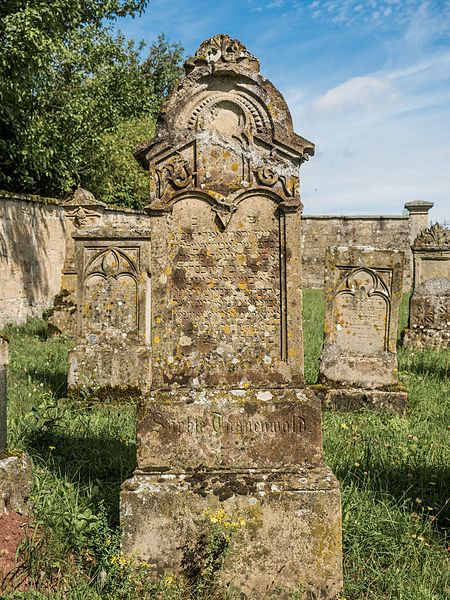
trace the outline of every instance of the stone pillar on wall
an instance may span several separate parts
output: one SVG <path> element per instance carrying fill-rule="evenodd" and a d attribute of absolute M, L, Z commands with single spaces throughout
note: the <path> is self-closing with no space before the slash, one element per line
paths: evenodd
<path fill-rule="evenodd" d="M 77 276 L 75 262 L 75 245 L 72 235 L 80 228 L 96 224 L 102 216 L 101 209 L 107 205 L 96 199 L 93 194 L 79 187 L 70 199 L 64 203 L 66 228 L 66 254 L 61 276 L 61 288 L 55 298 L 54 306 L 50 313 L 48 321 L 50 334 L 58 334 L 64 332 L 72 336 L 76 336 L 76 309 L 77 301 L 76 297 L 77 281 Z"/>
<path fill-rule="evenodd" d="M 411 246 L 414 242 L 414 241 L 422 231 L 428 228 L 429 211 L 434 206 L 433 202 L 421 200 L 416 200 L 405 203 L 405 208 L 409 211 L 410 219 L 410 240 Z"/>

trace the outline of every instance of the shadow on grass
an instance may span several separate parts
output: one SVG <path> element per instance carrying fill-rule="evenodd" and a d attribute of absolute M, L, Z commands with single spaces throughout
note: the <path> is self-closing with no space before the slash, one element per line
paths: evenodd
<path fill-rule="evenodd" d="M 357 488 L 363 490 L 369 489 L 375 496 L 387 494 L 400 503 L 410 503 L 411 514 L 430 519 L 438 532 L 445 535 L 450 533 L 450 500 L 449 496 L 450 484 L 450 468 L 433 468 L 419 467 L 406 469 L 390 467 L 373 462 L 368 465 L 363 463 L 356 469 L 354 465 L 342 464 L 333 471 L 343 486 L 351 484 Z"/>
<path fill-rule="evenodd" d="M 53 394 L 57 399 L 62 398 L 67 396 L 67 368 L 56 369 L 52 366 L 47 369 L 36 369 L 31 373 L 31 378 L 38 383 L 43 383 Z"/>
<path fill-rule="evenodd" d="M 63 433 L 41 430 L 30 433 L 26 442 L 28 452 L 33 460 L 42 463 L 59 478 L 75 483 L 80 487 L 80 491 L 95 505 L 104 504 L 110 526 L 116 526 L 119 521 L 119 498 L 120 486 L 132 473 L 136 463 L 136 449 L 135 445 L 125 443 L 115 437 L 98 437 L 87 434 L 86 437 L 66 435 Z"/>
<path fill-rule="evenodd" d="M 420 359 L 410 359 L 406 358 L 403 362 L 408 371 L 417 375 L 426 375 L 436 377 L 444 383 L 448 381 L 450 376 L 450 355 L 448 360 L 444 364 L 442 360 L 437 360 L 432 357 L 428 357 L 428 359 L 422 355 Z"/>
<path fill-rule="evenodd" d="M 4 332 L 5 336 L 13 338 L 20 331 L 20 336 L 33 336 L 45 341 L 48 339 L 47 322 L 46 320 L 34 317 L 30 317 L 25 324 L 20 326 L 10 325 L 4 328 Z"/>

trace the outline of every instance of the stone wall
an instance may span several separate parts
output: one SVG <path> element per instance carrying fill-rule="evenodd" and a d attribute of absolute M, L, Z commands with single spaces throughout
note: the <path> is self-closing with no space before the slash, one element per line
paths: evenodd
<path fill-rule="evenodd" d="M 378 249 L 404 250 L 406 258 L 404 277 L 405 288 L 409 290 L 411 286 L 411 275 L 412 271 L 410 246 L 411 222 L 411 215 L 399 216 L 392 215 L 386 216 L 326 216 L 304 215 L 302 228 L 303 262 L 303 288 L 322 288 L 324 277 L 325 255 L 328 247 L 339 246 L 371 246 Z"/>
<path fill-rule="evenodd" d="M 73 209 L 73 205 L 66 207 L 60 200 L 21 194 L 14 194 L 0 191 L 0 328 L 9 323 L 21 324 L 32 316 L 40 316 L 42 312 L 53 305 L 55 295 L 60 291 L 62 270 L 66 251 L 66 237 L 68 225 L 65 215 L 68 208 Z M 134 224 L 148 221 L 144 212 L 106 207 L 99 209 L 104 223 L 113 223 Z"/>
<path fill-rule="evenodd" d="M 65 204 L 58 200 L 21 194 L 12 194 L 0 191 L 0 328 L 9 323 L 24 323 L 29 316 L 38 316 L 53 305 L 54 297 L 60 290 L 66 247 L 66 238 L 69 229 L 66 214 L 74 209 L 74 204 Z M 302 216 L 303 272 L 303 287 L 322 288 L 326 247 L 341 245 L 367 245 L 379 248 L 404 250 L 406 257 L 404 282 L 406 291 L 411 289 L 412 273 L 412 256 L 410 246 L 417 233 L 427 227 L 428 213 L 431 203 L 418 201 L 407 203 L 406 215 L 372 216 L 326 216 L 306 215 Z M 113 223 L 127 225 L 148 226 L 148 215 L 140 211 L 99 206 L 100 219 L 99 224 Z"/>
<path fill-rule="evenodd" d="M 0 328 L 9 323 L 24 323 L 29 316 L 37 316 L 52 304 L 55 294 L 59 291 L 61 272 L 65 254 L 65 228 L 64 209 L 59 205 L 57 200 L 18 194 L 6 194 L 0 191 Z"/>

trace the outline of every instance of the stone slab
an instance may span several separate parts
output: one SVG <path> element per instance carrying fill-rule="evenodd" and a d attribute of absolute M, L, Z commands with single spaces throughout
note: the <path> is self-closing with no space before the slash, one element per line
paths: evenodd
<path fill-rule="evenodd" d="M 413 293 L 410 300 L 408 329 L 404 331 L 403 346 L 410 348 L 450 348 L 450 230 L 436 224 L 421 233 L 415 240 L 412 246 L 414 258 L 414 284 Z"/>
<path fill-rule="evenodd" d="M 74 234 L 76 254 L 77 287 L 77 344 L 69 354 L 68 386 L 71 391 L 84 386 L 109 389 L 112 393 L 115 387 L 119 393 L 125 390 L 143 392 L 149 391 L 151 380 L 150 307 L 150 283 L 149 268 L 150 234 L 147 228 L 110 224 L 106 226 L 80 229 Z"/>
<path fill-rule="evenodd" d="M 320 368 L 320 383 L 327 383 L 332 387 L 333 383 L 345 386 L 374 389 L 397 385 L 398 379 L 396 347 L 399 309 L 402 297 L 402 286 L 404 255 L 401 251 L 383 250 L 366 247 L 331 247 L 327 254 L 327 267 L 325 283 L 325 305 L 324 343 Z"/>
<path fill-rule="evenodd" d="M 33 480 L 31 459 L 25 453 L 17 456 L 15 455 L 5 457 L 0 460 L 0 513 L 9 510 L 13 510 L 22 514 L 28 513 L 28 500 L 32 490 Z"/>
<path fill-rule="evenodd" d="M 310 386 L 322 400 L 323 406 L 329 409 L 335 410 L 352 411 L 370 409 L 397 414 L 402 414 L 406 411 L 408 394 L 405 390 L 389 391 L 369 389 L 353 388 L 327 388 L 320 385 Z"/>
<path fill-rule="evenodd" d="M 166 572 L 180 572 L 183 559 L 189 556 L 197 541 L 210 530 L 214 515 L 226 515 L 228 521 L 240 524 L 233 531 L 228 552 L 219 575 L 220 584 L 250 600 L 258 600 L 266 597 L 333 600 L 338 598 L 342 578 L 340 489 L 334 476 L 327 468 L 300 470 L 293 475 L 273 471 L 257 474 L 250 472 L 207 473 L 195 472 L 183 474 L 137 474 L 122 485 L 121 500 L 122 550 L 154 565 L 154 575 Z"/>
<path fill-rule="evenodd" d="M 207 390 L 203 391 L 188 390 L 156 391 L 141 401 L 138 419 L 138 469 L 170 468 L 174 471 L 183 471 L 187 468 L 195 468 L 199 465 L 213 469 L 254 468 L 258 469 L 277 468 L 294 469 L 301 465 L 318 465 L 322 460 L 321 406 L 317 397 L 308 390 L 292 389 Z"/>
<path fill-rule="evenodd" d="M 151 350 L 146 346 L 140 346 L 134 345 L 131 352 L 129 346 L 123 343 L 112 346 L 108 344 L 94 342 L 94 337 L 90 337 L 94 343 L 79 344 L 70 351 L 69 359 L 68 385 L 70 390 L 75 390 L 81 387 L 94 387 L 98 392 L 115 389 L 119 392 L 128 390 L 140 394 L 150 389 L 151 379 Z"/>
<path fill-rule="evenodd" d="M 437 349 L 442 348 L 450 348 L 450 329 L 446 330 L 429 328 L 415 328 L 405 330 L 403 340 L 403 347 L 420 349 L 431 348 Z"/>
<path fill-rule="evenodd" d="M 54 305 L 50 311 L 48 317 L 48 336 L 59 335 L 64 332 L 67 336 L 75 337 L 77 332 L 77 322 L 76 313 L 77 309 L 76 300 L 76 291 L 67 291 L 67 287 L 64 287 L 62 282 L 62 290 L 55 296 Z M 63 283 L 67 276 L 63 275 L 62 279 Z M 74 277 L 76 282 L 76 276 L 72 276 Z"/>

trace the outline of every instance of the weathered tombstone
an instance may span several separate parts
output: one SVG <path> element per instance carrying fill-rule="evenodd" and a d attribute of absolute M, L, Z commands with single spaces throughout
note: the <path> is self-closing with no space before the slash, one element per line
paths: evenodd
<path fill-rule="evenodd" d="M 150 235 L 148 229 L 135 227 L 124 227 L 111 225 L 104 227 L 92 227 L 78 230 L 74 235 L 76 251 L 76 271 L 78 275 L 77 304 L 77 346 L 69 353 L 69 368 L 68 385 L 71 390 L 89 386 L 95 386 L 97 395 L 117 397 L 147 391 L 150 386 L 150 326 L 149 319 L 150 287 L 148 269 L 150 257 Z"/>
<path fill-rule="evenodd" d="M 409 324 L 404 336 L 403 343 L 405 347 L 423 348 L 428 347 L 450 347 L 450 231 L 436 223 L 417 237 L 412 246 L 414 261 L 414 279 L 413 292 L 410 302 Z"/>
<path fill-rule="evenodd" d="M 72 336 L 76 336 L 77 326 L 76 308 L 77 304 L 76 292 L 77 288 L 77 277 L 75 261 L 75 244 L 72 236 L 78 229 L 93 225 L 102 217 L 98 210 L 106 206 L 103 202 L 99 201 L 88 191 L 79 187 L 65 204 L 66 242 L 65 259 L 61 276 L 61 288 L 54 301 L 54 305 L 50 312 L 48 319 L 49 334 L 58 334 L 63 332 Z"/>
<path fill-rule="evenodd" d="M 279 92 L 259 72 L 259 63 L 240 42 L 221 34 L 204 42 L 193 58 L 186 62 L 186 78 L 169 99 L 159 121 L 155 138 L 137 149 L 137 159 L 151 172 L 151 234 L 152 309 L 151 313 L 152 359 L 152 393 L 141 401 L 138 419 L 138 465 L 133 477 L 123 484 L 121 496 L 122 549 L 154 564 L 156 572 L 180 570 L 183 561 L 195 560 L 196 549 L 213 524 L 225 521 L 234 533 L 220 576 L 222 582 L 254 599 L 276 592 L 284 599 L 296 590 L 299 598 L 336 598 L 342 584 L 340 495 L 337 481 L 323 461 L 320 400 L 304 387 L 301 288 L 299 165 L 313 150 L 313 144 L 294 133 L 288 107 Z"/>
<path fill-rule="evenodd" d="M 8 342 L 4 337 L 0 336 L 0 457 L 6 452 L 7 444 L 7 382 L 8 360 Z"/>
<path fill-rule="evenodd" d="M 31 460 L 25 453 L 17 454 L 8 454 L 7 449 L 7 382 L 9 355 L 8 346 L 8 341 L 0 335 L 0 515 L 6 510 L 13 510 L 22 513 L 28 512 L 27 502 L 31 492 L 32 486 L 32 465 Z"/>
<path fill-rule="evenodd" d="M 329 248 L 326 259 L 324 343 L 321 360 L 318 390 L 328 406 L 342 409 L 377 408 L 395 412 L 404 410 L 408 394 L 398 384 L 398 366 L 396 349 L 399 311 L 402 295 L 404 253 L 399 251 L 381 250 L 368 247 L 339 247 Z"/>

